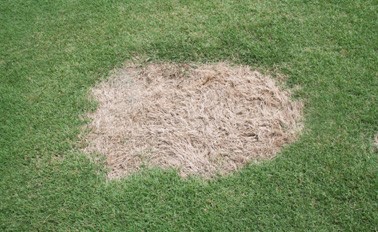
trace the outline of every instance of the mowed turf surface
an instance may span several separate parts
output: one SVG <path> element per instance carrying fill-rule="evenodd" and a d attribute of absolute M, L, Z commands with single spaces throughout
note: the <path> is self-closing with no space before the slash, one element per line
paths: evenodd
<path fill-rule="evenodd" d="M 372 145 L 374 134 L 378 132 L 378 15 L 378 3 L 374 1 L 260 1 L 254 0 L 230 1 L 157 1 L 153 0 L 63 1 L 1 0 L 0 5 L 0 231 L 81 231 L 85 230 L 124 231 L 158 230 L 227 231 L 255 230 L 276 231 L 377 231 L 378 211 L 377 152 Z M 123 180 L 108 182 L 105 177 L 106 170 L 100 155 L 96 164 L 90 161 L 80 150 L 79 135 L 85 120 L 82 116 L 97 106 L 87 98 L 89 90 L 95 83 L 107 77 L 110 70 L 135 57 L 142 60 L 192 62 L 229 61 L 252 66 L 266 72 L 286 74 L 286 85 L 299 89 L 295 94 L 305 102 L 305 130 L 297 142 L 284 149 L 276 159 L 257 165 L 250 165 L 232 175 L 209 181 L 194 178 L 185 180 L 179 178 L 175 171 L 145 170 Z"/>

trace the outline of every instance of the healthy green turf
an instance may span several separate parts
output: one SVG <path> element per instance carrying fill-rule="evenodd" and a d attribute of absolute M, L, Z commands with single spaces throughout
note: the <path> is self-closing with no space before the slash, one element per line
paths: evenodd
<path fill-rule="evenodd" d="M 203 231 L 240 231 L 253 230 L 276 231 L 373 231 L 378 229 L 378 202 L 377 153 L 372 144 L 374 134 L 378 132 L 378 3 L 374 0 L 296 1 L 225 0 L 221 1 L 149 0 L 123 0 L 82 1 L 74 0 L 0 0 L 0 231 L 7 231 L 100 231 L 182 230 Z M 288 86 L 301 86 L 295 95 L 305 102 L 305 129 L 299 141 L 289 146 L 274 160 L 258 165 L 249 165 L 233 175 L 208 182 L 197 179 L 181 180 L 174 171 L 145 170 L 123 180 L 110 182 L 105 179 L 105 165 L 92 163 L 78 149 L 80 127 L 85 124 L 82 115 L 95 108 L 95 103 L 88 101 L 87 92 L 96 82 L 105 78 L 112 69 L 121 66 L 124 61 L 135 57 L 157 61 L 201 62 L 230 61 L 249 65 L 267 72 L 277 72 L 286 74 Z"/>

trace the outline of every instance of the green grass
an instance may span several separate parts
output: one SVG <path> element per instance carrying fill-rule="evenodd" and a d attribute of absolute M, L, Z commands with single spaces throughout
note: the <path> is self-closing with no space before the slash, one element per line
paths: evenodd
<path fill-rule="evenodd" d="M 182 230 L 205 231 L 213 230 L 238 231 L 253 230 L 276 231 L 373 231 L 378 229 L 378 201 L 377 154 L 372 145 L 372 138 L 378 131 L 378 4 L 375 0 L 313 1 L 269 1 L 249 0 L 199 1 L 114 0 L 90 1 L 2 0 L 0 6 L 0 231 L 100 231 Z M 181 180 L 174 171 L 146 170 L 120 181 L 106 182 L 104 166 L 90 162 L 77 148 L 79 129 L 85 122 L 81 116 L 96 106 L 86 98 L 89 88 L 126 60 L 138 56 L 147 59 L 186 62 L 211 62 L 225 60 L 249 65 L 267 72 L 279 72 L 288 76 L 287 85 L 302 87 L 296 95 L 305 101 L 305 131 L 299 141 L 286 148 L 275 160 L 259 165 L 249 165 L 233 175 L 208 182 L 197 179 Z"/>

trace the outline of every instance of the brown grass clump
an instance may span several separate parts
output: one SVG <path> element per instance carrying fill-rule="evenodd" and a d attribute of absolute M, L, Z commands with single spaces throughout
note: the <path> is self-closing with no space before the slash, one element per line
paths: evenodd
<path fill-rule="evenodd" d="M 290 93 L 277 87 L 274 80 L 244 66 L 234 66 L 224 63 L 200 65 L 196 67 L 191 65 L 163 63 L 164 64 L 150 64 L 143 66 L 132 65 L 120 71 L 108 80 L 93 88 L 93 94 L 99 102 L 98 110 L 90 115 L 92 121 L 89 126 L 91 130 L 87 137 L 86 152 L 99 152 L 106 155 L 110 169 L 109 178 L 117 178 L 137 171 L 141 166 L 169 168 L 176 168 L 182 176 L 194 174 L 209 178 L 219 174 L 223 175 L 233 171 L 253 160 L 268 159 L 273 157 L 283 145 L 292 142 L 300 129 L 302 103 L 290 100 Z"/>

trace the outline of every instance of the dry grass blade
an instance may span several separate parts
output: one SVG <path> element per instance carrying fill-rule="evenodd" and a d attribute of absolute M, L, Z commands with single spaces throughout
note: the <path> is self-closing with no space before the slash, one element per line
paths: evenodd
<path fill-rule="evenodd" d="M 85 149 L 86 152 L 99 152 L 106 155 L 108 165 L 112 168 L 108 178 L 117 178 L 137 171 L 142 165 L 166 168 L 176 168 L 182 176 L 194 174 L 208 179 L 218 174 L 223 175 L 239 168 L 250 161 L 271 158 L 285 144 L 292 142 L 301 128 L 301 103 L 290 99 L 290 93 L 277 87 L 274 80 L 244 66 L 234 66 L 224 63 L 202 65 L 195 67 L 189 65 L 165 63 L 161 64 L 150 64 L 143 67 L 132 65 L 120 71 L 108 80 L 95 87 L 93 93 L 99 103 L 99 109 L 89 116 L 93 119 L 90 125 L 91 131 L 87 137 L 88 145 Z"/>

